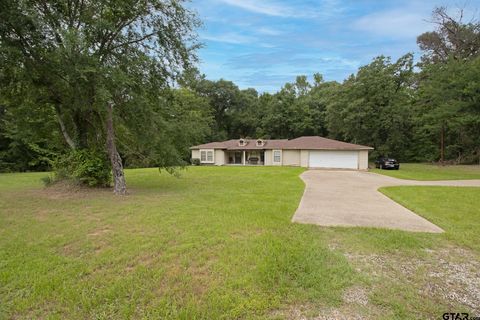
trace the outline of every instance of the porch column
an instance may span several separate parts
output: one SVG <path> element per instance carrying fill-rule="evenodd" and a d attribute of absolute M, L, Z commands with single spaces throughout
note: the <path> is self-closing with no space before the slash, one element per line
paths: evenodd
<path fill-rule="evenodd" d="M 243 153 L 242 164 L 245 165 L 246 163 L 246 153 L 244 150 Z"/>

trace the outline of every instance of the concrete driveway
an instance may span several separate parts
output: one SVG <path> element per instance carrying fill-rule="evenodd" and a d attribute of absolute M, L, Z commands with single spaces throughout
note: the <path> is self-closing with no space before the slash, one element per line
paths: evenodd
<path fill-rule="evenodd" d="M 410 185 L 433 186 L 480 186 L 480 180 L 421 181 L 404 180 L 368 172 L 350 171 L 309 170 L 300 175 L 306 186 L 299 206 L 292 219 L 293 222 L 326 226 L 351 226 L 374 227 L 405 230 L 409 231 L 438 233 L 443 231 L 442 229 L 390 199 L 378 191 L 379 187 L 390 186 Z"/>

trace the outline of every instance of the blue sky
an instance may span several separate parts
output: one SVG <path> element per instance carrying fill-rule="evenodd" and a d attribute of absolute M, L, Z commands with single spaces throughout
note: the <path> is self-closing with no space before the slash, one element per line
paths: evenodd
<path fill-rule="evenodd" d="M 425 20 L 431 19 L 431 12 L 434 7 L 442 5 L 454 10 L 460 6 L 465 8 L 467 15 L 471 17 L 480 7 L 480 0 L 463 1 L 413 0 L 382 1 L 366 0 L 193 0 L 188 6 L 196 12 L 205 25 L 199 30 L 200 41 L 205 45 L 199 52 L 200 62 L 199 68 L 210 80 L 216 80 L 221 78 L 233 81 L 242 89 L 252 87 L 261 92 L 278 90 L 286 82 L 292 82 L 297 75 L 312 75 L 317 72 L 321 73 L 325 79 L 341 81 L 357 70 L 359 66 L 367 64 L 376 56 L 383 54 L 395 59 L 408 52 L 413 52 L 417 58 L 420 54 L 416 44 L 416 36 L 434 27 Z"/>

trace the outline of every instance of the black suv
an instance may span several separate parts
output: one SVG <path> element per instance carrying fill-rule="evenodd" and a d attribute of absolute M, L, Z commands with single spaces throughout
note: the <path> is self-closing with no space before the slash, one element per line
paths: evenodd
<path fill-rule="evenodd" d="M 395 159 L 383 157 L 379 157 L 375 162 L 375 167 L 381 169 L 391 169 L 398 170 L 400 166 L 398 162 Z"/>

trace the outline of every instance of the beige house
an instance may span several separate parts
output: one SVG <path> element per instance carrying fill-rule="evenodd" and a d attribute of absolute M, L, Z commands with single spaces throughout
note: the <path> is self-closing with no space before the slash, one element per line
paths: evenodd
<path fill-rule="evenodd" d="M 192 159 L 199 159 L 201 165 L 239 165 L 298 166 L 312 168 L 334 168 L 364 170 L 368 169 L 368 151 L 374 149 L 370 147 L 348 143 L 316 136 L 305 136 L 290 140 L 279 140 L 247 139 L 231 140 L 220 142 L 213 142 L 196 146 L 190 148 L 192 152 Z"/>

